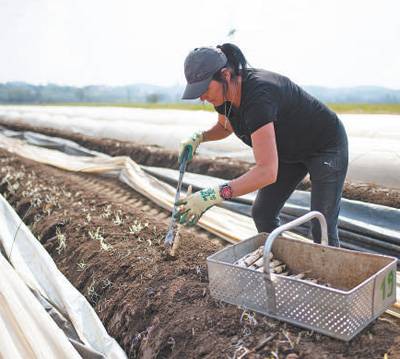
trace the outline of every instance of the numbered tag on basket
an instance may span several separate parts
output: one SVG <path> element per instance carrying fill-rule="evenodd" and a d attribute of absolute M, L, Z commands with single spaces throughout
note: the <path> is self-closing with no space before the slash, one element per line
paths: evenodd
<path fill-rule="evenodd" d="M 397 267 L 393 266 L 376 277 L 374 297 L 374 315 L 379 314 L 382 310 L 395 302 L 396 298 L 396 268 Z"/>

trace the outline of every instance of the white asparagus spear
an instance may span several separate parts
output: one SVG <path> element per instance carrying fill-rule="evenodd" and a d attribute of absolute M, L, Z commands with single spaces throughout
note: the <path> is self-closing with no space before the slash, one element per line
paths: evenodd
<path fill-rule="evenodd" d="M 286 265 L 284 264 L 277 266 L 273 268 L 272 267 L 272 272 L 275 273 L 279 274 L 280 273 L 284 272 L 286 268 Z"/>
<path fill-rule="evenodd" d="M 258 260 L 263 257 L 264 246 L 262 246 L 255 250 L 256 251 L 251 252 L 238 260 L 233 264 L 242 267 L 248 267 L 252 265 Z M 270 259 L 274 258 L 273 257 L 272 253 L 270 253 L 269 258 Z"/>
<path fill-rule="evenodd" d="M 244 259 L 244 261 L 248 267 L 249 266 L 251 265 L 255 262 L 261 257 L 262 257 L 263 253 L 263 247 L 260 247 L 249 256 L 248 257 Z"/>
<path fill-rule="evenodd" d="M 247 267 L 245 260 L 252 256 L 256 254 L 259 249 L 256 250 L 247 254 L 241 258 L 237 260 L 234 264 L 243 267 Z"/>
<path fill-rule="evenodd" d="M 305 279 L 304 280 L 304 281 L 309 282 L 316 284 L 319 282 L 315 279 L 311 278 L 307 278 Z"/>
<path fill-rule="evenodd" d="M 283 264 L 281 261 L 274 259 L 270 261 L 270 267 L 272 268 L 277 266 Z M 253 265 L 257 266 L 255 267 L 260 267 L 264 265 L 264 258 L 262 257 L 258 259 Z"/>
<path fill-rule="evenodd" d="M 270 272 L 273 273 L 279 274 L 284 272 L 286 268 L 286 266 L 285 264 L 281 264 L 281 265 L 274 268 L 271 268 Z M 262 267 L 255 269 L 259 272 L 263 272 L 264 271 L 264 267 L 262 265 Z"/>
<path fill-rule="evenodd" d="M 257 268 L 261 267 L 262 265 L 263 267 L 264 259 L 263 257 L 259 258 L 253 265 L 254 266 Z"/>
<path fill-rule="evenodd" d="M 303 279 L 305 277 L 305 273 L 301 273 L 297 274 L 293 274 L 289 276 L 297 279 Z"/>

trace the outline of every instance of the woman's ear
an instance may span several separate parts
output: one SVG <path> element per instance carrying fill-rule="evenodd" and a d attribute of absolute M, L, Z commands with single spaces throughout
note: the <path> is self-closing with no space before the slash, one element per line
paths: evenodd
<path fill-rule="evenodd" d="M 231 74 L 230 72 L 227 68 L 223 68 L 221 71 L 222 78 L 227 82 L 229 82 L 231 78 Z"/>

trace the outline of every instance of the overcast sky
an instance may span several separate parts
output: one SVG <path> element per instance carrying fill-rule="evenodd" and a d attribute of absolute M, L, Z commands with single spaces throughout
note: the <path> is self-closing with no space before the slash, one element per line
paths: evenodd
<path fill-rule="evenodd" d="M 184 0 L 106 0 L 0 0 L 0 82 L 13 81 L 24 81 L 37 84 L 53 83 L 83 86 L 90 84 L 120 85 L 138 83 L 172 85 L 184 83 L 183 62 L 188 52 L 195 47 L 215 45 L 228 41 L 240 46 L 252 67 L 260 67 L 284 74 L 299 84 L 336 87 L 343 86 L 376 85 L 400 89 L 400 0 L 259 0 L 226 1 L 222 0 L 198 1 Z M 236 29 L 235 35 L 228 37 L 230 29 Z"/>

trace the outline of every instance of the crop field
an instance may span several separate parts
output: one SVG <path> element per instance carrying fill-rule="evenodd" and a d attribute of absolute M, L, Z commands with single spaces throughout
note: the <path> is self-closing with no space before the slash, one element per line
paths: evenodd
<path fill-rule="evenodd" d="M 325 336 L 268 318 L 262 315 L 215 300 L 209 294 L 206 258 L 227 244 L 199 228 L 183 228 L 178 256 L 173 259 L 165 255 L 163 241 L 168 228 L 170 214 L 127 186 L 114 179 L 81 173 L 72 173 L 22 158 L 5 150 L 0 150 L 0 192 L 8 200 L 55 261 L 58 267 L 69 280 L 90 302 L 110 335 L 115 338 L 130 358 L 283 358 L 287 359 L 306 358 L 385 358 L 400 358 L 400 320 L 385 314 L 370 325 L 348 344 Z M 127 155 L 140 164 L 176 168 L 176 153 L 152 146 L 142 146 L 115 140 L 100 139 L 48 129 L 24 127 L 16 125 L 12 129 L 34 130 L 49 135 L 71 139 L 87 147 L 113 155 Z M 250 164 L 239 161 L 216 160 L 222 167 L 215 166 L 215 161 L 197 159 L 188 170 L 217 176 L 234 177 L 248 169 Z M 348 197 L 373 200 L 383 204 L 400 205 L 400 193 L 384 189 L 358 186 L 347 183 Z M 303 183 L 304 189 L 310 184 Z"/>

